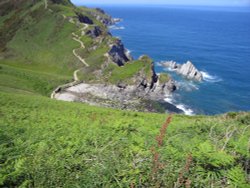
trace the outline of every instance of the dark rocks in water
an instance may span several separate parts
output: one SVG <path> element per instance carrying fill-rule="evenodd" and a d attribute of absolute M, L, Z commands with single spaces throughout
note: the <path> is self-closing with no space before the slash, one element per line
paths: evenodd
<path fill-rule="evenodd" d="M 122 40 L 116 40 L 115 44 L 112 45 L 110 51 L 108 53 L 110 56 L 113 62 L 115 62 L 118 66 L 122 66 L 127 62 L 131 60 L 126 53 L 127 53 L 127 51 L 124 47 L 124 46 L 121 41 Z"/>
<path fill-rule="evenodd" d="M 79 21 L 82 23 L 93 25 L 94 23 L 90 18 L 80 13 L 76 13 Z"/>
<path fill-rule="evenodd" d="M 87 31 L 86 34 L 87 35 L 93 38 L 99 37 L 102 33 L 102 31 L 100 27 L 99 26 L 96 26 L 92 29 Z"/>

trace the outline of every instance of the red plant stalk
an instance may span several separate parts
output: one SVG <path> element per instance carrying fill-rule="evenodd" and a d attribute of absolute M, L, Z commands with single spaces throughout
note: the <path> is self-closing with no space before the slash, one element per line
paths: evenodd
<path fill-rule="evenodd" d="M 191 186 L 191 180 L 187 179 L 185 183 L 185 187 L 188 188 L 192 187 Z"/>
<path fill-rule="evenodd" d="M 180 186 L 184 183 L 184 173 L 189 172 L 190 166 L 192 162 L 193 159 L 191 154 L 189 154 L 186 160 L 186 162 L 185 166 L 179 174 L 178 183 L 179 187 Z M 190 180 L 186 180 L 186 187 L 188 187 L 187 185 L 191 184 L 191 181 Z"/>
<path fill-rule="evenodd" d="M 130 188 L 134 188 L 134 183 L 131 183 L 130 186 Z"/>
<path fill-rule="evenodd" d="M 163 141 L 166 133 L 166 131 L 171 121 L 172 117 L 170 116 L 169 116 L 166 121 L 162 126 L 160 130 L 160 134 L 156 136 L 156 140 L 158 144 L 158 147 L 161 147 L 163 145 Z"/>
<path fill-rule="evenodd" d="M 171 121 L 172 117 L 171 114 L 166 120 L 166 121 L 162 126 L 160 130 L 159 136 L 158 134 L 156 137 L 157 147 L 158 149 L 162 147 L 163 145 L 164 138 L 166 133 L 166 131 Z M 152 147 L 151 151 L 153 155 L 153 162 L 152 162 L 153 164 L 152 175 L 156 174 L 160 169 L 164 168 L 164 166 L 161 162 L 160 164 L 160 155 L 157 151 L 157 149 L 153 148 Z M 153 178 L 154 180 L 154 175 Z"/>

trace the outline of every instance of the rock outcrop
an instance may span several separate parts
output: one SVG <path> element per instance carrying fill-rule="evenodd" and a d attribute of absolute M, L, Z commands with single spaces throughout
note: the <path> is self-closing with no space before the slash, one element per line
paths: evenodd
<path fill-rule="evenodd" d="M 125 109 L 137 111 L 152 112 L 165 112 L 167 111 L 173 113 L 184 113 L 180 109 L 169 103 L 163 101 L 159 101 L 151 100 L 152 94 L 153 92 L 146 94 L 144 92 L 140 92 L 135 86 L 127 85 L 120 85 L 120 87 L 115 85 L 97 84 L 93 84 L 81 83 L 79 84 L 68 88 L 63 91 L 56 93 L 55 97 L 57 100 L 81 102 L 87 103 L 91 105 L 102 106 L 121 109 Z"/>
<path fill-rule="evenodd" d="M 95 19 L 99 21 L 103 24 L 107 26 L 110 26 L 115 24 L 116 23 L 121 21 L 121 19 L 117 18 L 113 18 L 104 11 L 103 9 L 99 8 L 95 8 L 96 11 L 94 11 L 90 12 L 91 15 L 95 17 Z"/>
<path fill-rule="evenodd" d="M 79 21 L 82 23 L 89 24 L 89 25 L 93 25 L 94 23 L 89 17 L 84 15 L 80 13 L 76 13 Z"/>
<path fill-rule="evenodd" d="M 87 31 L 86 34 L 87 35 L 93 38 L 99 37 L 102 33 L 102 31 L 100 27 L 99 26 L 95 26 L 94 28 Z"/>
<path fill-rule="evenodd" d="M 173 105 L 164 101 L 165 95 L 166 95 L 172 92 L 176 89 L 175 82 L 171 78 L 166 82 L 160 82 L 159 77 L 155 72 L 154 66 L 152 62 L 151 71 L 151 78 L 143 69 L 135 76 L 133 84 L 124 83 L 123 81 L 118 82 L 116 85 L 103 83 L 101 84 L 95 84 L 81 83 L 65 89 L 56 93 L 55 98 L 61 100 L 83 102 L 93 105 L 96 105 L 121 109 L 126 109 L 138 111 L 163 112 L 167 112 L 182 113 L 184 112 Z M 141 57 L 145 59 L 145 56 Z M 146 62 L 150 64 L 150 61 Z"/>
<path fill-rule="evenodd" d="M 169 79 L 164 81 L 160 81 L 160 77 L 161 75 L 158 76 L 155 71 L 155 68 L 153 62 L 151 64 L 151 75 L 150 79 L 145 75 L 145 71 L 143 71 L 137 75 L 135 83 L 136 87 L 137 85 L 137 89 L 136 91 L 137 95 L 142 97 L 143 96 L 151 100 L 162 100 L 166 97 L 164 96 L 167 95 L 173 92 L 177 89 L 175 81 L 170 77 L 169 78 Z M 150 59 L 150 58 L 144 55 L 139 58 L 139 60 L 145 59 Z"/>
<path fill-rule="evenodd" d="M 115 62 L 118 66 L 122 66 L 127 62 L 131 60 L 132 60 L 130 56 L 128 54 L 128 50 L 126 49 L 125 48 L 121 41 L 122 40 L 117 39 L 116 42 L 110 45 L 110 51 L 108 53 L 114 63 Z"/>
<path fill-rule="evenodd" d="M 164 92 L 175 92 L 173 91 L 177 90 L 176 82 L 171 78 L 170 78 L 168 82 L 163 85 L 163 89 L 165 90 L 166 89 L 168 90 Z"/>
<path fill-rule="evenodd" d="M 202 81 L 203 79 L 202 73 L 193 65 L 191 61 L 187 61 L 187 62 L 181 65 L 182 64 L 177 64 L 177 63 L 173 61 L 169 61 L 167 62 L 162 62 L 161 64 L 166 67 L 168 67 L 175 71 L 179 74 L 187 78 L 188 79 L 190 79 L 198 81 Z"/>
<path fill-rule="evenodd" d="M 189 79 L 194 79 L 198 81 L 202 81 L 203 78 L 201 72 L 199 72 L 195 66 L 189 61 L 188 62 L 182 65 L 178 71 L 178 73 L 184 76 L 185 76 Z"/>

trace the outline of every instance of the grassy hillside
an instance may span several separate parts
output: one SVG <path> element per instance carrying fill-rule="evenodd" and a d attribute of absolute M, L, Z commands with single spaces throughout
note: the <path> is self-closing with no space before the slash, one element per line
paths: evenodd
<path fill-rule="evenodd" d="M 2 51 L 0 55 L 0 76 L 1 78 L 0 85 L 3 90 L 8 90 L 8 88 L 27 91 L 48 96 L 54 88 L 63 83 L 69 82 L 72 78 L 73 71 L 82 65 L 73 55 L 72 50 L 78 47 L 78 43 L 72 40 L 71 33 L 77 29 L 76 25 L 70 23 L 61 15 L 57 14 L 49 9 L 45 9 L 43 1 L 38 2 L 34 5 L 28 0 L 16 8 L 9 10 L 1 19 L 0 35 L 2 40 L 1 45 Z M 5 7 L 1 7 L 1 10 L 5 9 L 7 5 Z M 53 5 L 57 7 L 61 5 Z"/>
<path fill-rule="evenodd" d="M 250 113 L 231 113 L 214 117 L 204 116 L 191 117 L 180 115 L 173 115 L 170 123 L 166 122 L 167 114 L 142 113 L 116 110 L 89 106 L 84 104 L 55 101 L 48 98 L 54 88 L 61 84 L 72 81 L 73 71 L 82 67 L 82 63 L 72 54 L 73 49 L 79 48 L 79 43 L 72 39 L 72 32 L 80 36 L 82 27 L 69 21 L 75 20 L 76 12 L 90 17 L 104 32 L 97 40 L 85 35 L 80 37 L 86 48 L 76 51 L 80 56 L 84 58 L 90 66 L 79 71 L 79 78 L 87 82 L 102 82 L 115 84 L 122 81 L 126 83 L 133 83 L 133 78 L 142 72 L 148 79 L 151 75 L 151 60 L 145 57 L 141 60 L 130 62 L 123 67 L 119 67 L 112 63 L 104 63 L 108 60 L 104 55 L 109 49 L 108 43 L 116 39 L 108 35 L 105 27 L 93 17 L 92 12 L 97 10 L 82 8 L 76 8 L 70 4 L 68 0 L 50 0 L 46 10 L 43 1 L 31 1 L 21 0 L 17 2 L 6 0 L 0 3 L 0 143 L 0 187 L 132 187 L 240 187 L 245 188 L 249 187 L 249 161 Z M 162 75 L 159 82 L 165 82 L 169 79 L 168 75 Z M 95 73 L 102 69 L 101 75 Z"/>
<path fill-rule="evenodd" d="M 116 40 L 116 39 L 109 35 L 106 27 L 100 21 L 96 20 L 93 14 L 97 14 L 106 18 L 107 16 L 102 14 L 96 10 L 83 7 L 77 8 L 71 5 L 65 6 L 68 1 L 48 1 L 48 7 L 45 9 L 44 1 L 20 1 L 19 6 L 15 6 L 12 1 L 7 0 L 0 9 L 3 13 L 0 19 L 0 51 L 0 78 L 1 76 L 0 86 L 6 90 L 6 85 L 14 89 L 25 90 L 49 96 L 53 89 L 59 85 L 70 82 L 73 78 L 73 72 L 77 69 L 85 66 L 72 54 L 73 48 L 91 66 L 83 68 L 78 73 L 79 79 L 88 82 L 107 82 L 116 84 L 124 78 L 131 81 L 138 72 L 143 69 L 148 74 L 150 67 L 149 63 L 142 61 L 131 62 L 123 68 L 118 67 L 116 64 L 107 62 L 107 57 L 103 56 L 109 51 L 109 43 Z M 81 14 L 88 17 L 95 22 L 93 25 L 89 25 L 85 32 L 94 28 L 94 24 L 98 26 L 102 29 L 102 35 L 96 39 L 86 35 L 82 35 L 82 25 L 77 24 L 77 14 Z M 86 47 L 85 49 L 79 49 L 79 43 L 72 39 L 73 37 L 72 33 L 77 34 Z M 113 71 L 112 75 L 109 71 Z"/>
<path fill-rule="evenodd" d="M 249 166 L 249 133 L 250 113 L 231 114 L 215 117 L 207 117 L 203 116 L 189 117 L 174 114 L 165 134 L 163 124 L 168 115 L 129 112 L 93 107 L 81 104 L 77 104 L 55 101 L 46 98 L 28 94 L 9 94 L 1 92 L 0 97 L 0 141 L 0 186 L 5 187 L 128 187 L 134 185 L 134 187 L 173 187 L 178 181 L 181 187 L 185 187 L 184 183 L 189 184 L 193 187 L 249 187 L 246 181 L 246 171 Z M 163 145 L 158 144 L 162 137 Z"/>

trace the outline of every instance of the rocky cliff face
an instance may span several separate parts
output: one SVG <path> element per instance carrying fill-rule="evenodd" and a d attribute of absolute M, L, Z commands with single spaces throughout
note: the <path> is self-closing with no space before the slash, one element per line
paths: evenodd
<path fill-rule="evenodd" d="M 114 63 L 115 62 L 118 66 L 122 66 L 127 62 L 131 60 L 132 60 L 130 56 L 129 57 L 128 52 L 125 48 L 121 41 L 122 40 L 116 40 L 115 43 L 111 44 L 110 47 L 110 51 L 108 53 Z"/>
<path fill-rule="evenodd" d="M 87 35 L 93 38 L 99 37 L 103 32 L 102 31 L 100 27 L 98 26 L 94 26 L 94 28 L 90 30 L 87 31 L 86 34 Z"/>
<path fill-rule="evenodd" d="M 137 111 L 154 112 L 165 112 L 167 111 L 173 113 L 182 113 L 184 112 L 173 105 L 164 101 L 165 95 L 171 93 L 176 89 L 175 82 L 171 78 L 165 82 L 160 82 L 159 77 L 155 72 L 154 66 L 152 62 L 150 76 L 142 69 L 134 78 L 134 84 L 127 84 L 123 82 L 120 82 L 115 85 L 113 84 L 108 84 L 104 83 L 100 84 L 95 84 L 81 83 L 68 88 L 63 91 L 56 93 L 55 97 L 59 100 L 83 102 L 94 105 L 109 107 L 121 109 L 125 109 Z M 146 58 L 144 56 L 140 58 Z"/>
<path fill-rule="evenodd" d="M 188 79 L 190 79 L 198 81 L 202 81 L 203 79 L 202 73 L 193 65 L 191 61 L 187 61 L 187 62 L 181 65 L 182 64 L 177 64 L 177 63 L 173 61 L 169 61 L 167 62 L 162 62 L 162 65 L 166 67 L 168 67 L 175 71 L 179 74 L 187 78 Z"/>
<path fill-rule="evenodd" d="M 89 17 L 84 15 L 80 13 L 76 13 L 79 21 L 82 23 L 88 24 L 91 25 L 94 23 Z"/>
<path fill-rule="evenodd" d="M 118 22 L 122 20 L 118 18 L 113 18 L 109 15 L 102 9 L 98 8 L 94 9 L 98 12 L 96 13 L 92 12 L 92 14 L 96 19 L 102 23 L 107 26 L 113 25 Z M 105 16 L 102 16 L 103 15 Z"/>
<path fill-rule="evenodd" d="M 160 78 L 161 75 L 158 76 L 155 71 L 155 68 L 153 62 L 151 64 L 151 76 L 149 79 L 147 75 L 145 75 L 145 71 L 143 71 L 137 75 L 135 84 L 137 89 L 136 91 L 137 95 L 146 97 L 147 98 L 153 100 L 162 100 L 166 97 L 164 96 L 167 95 L 175 91 L 177 88 L 174 80 L 173 80 L 170 76 L 168 80 L 161 82 L 159 78 Z M 150 58 L 146 56 L 142 56 L 138 59 L 141 60 L 144 58 Z"/>

